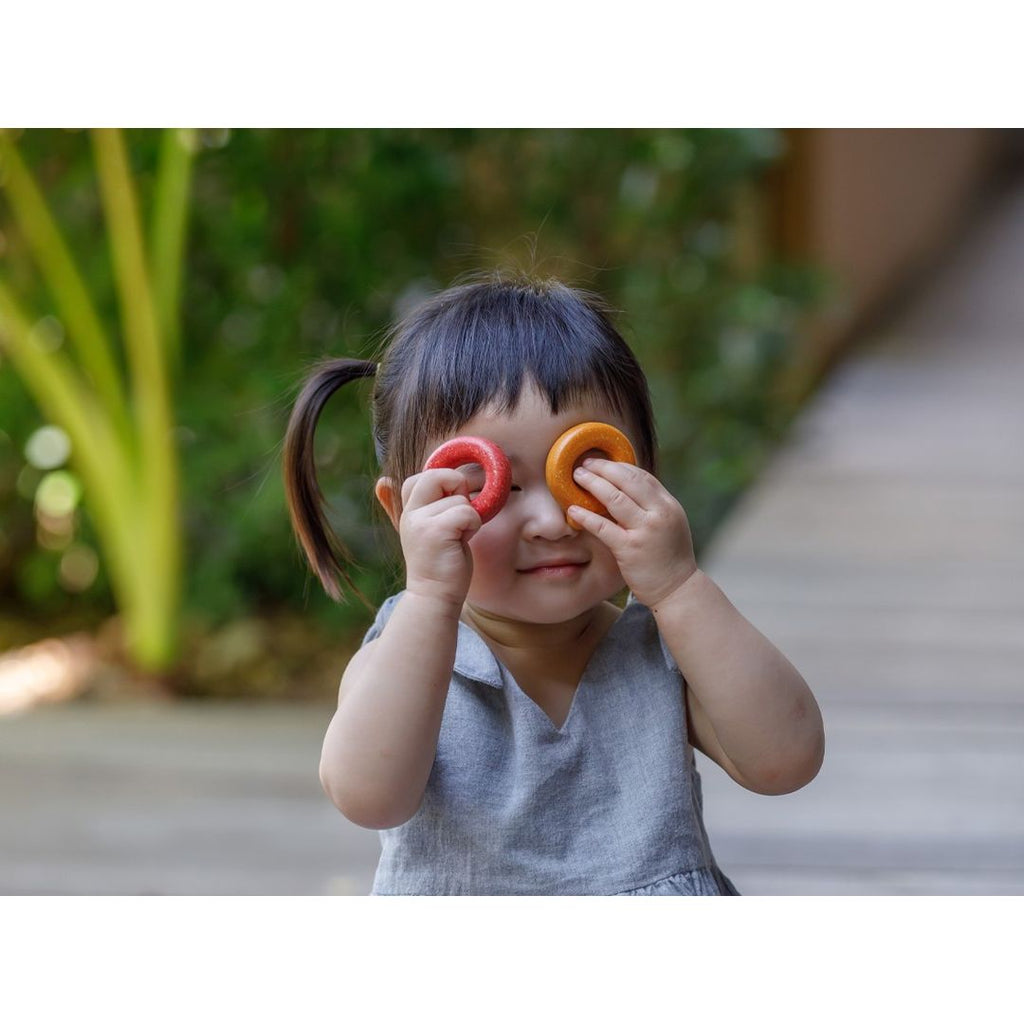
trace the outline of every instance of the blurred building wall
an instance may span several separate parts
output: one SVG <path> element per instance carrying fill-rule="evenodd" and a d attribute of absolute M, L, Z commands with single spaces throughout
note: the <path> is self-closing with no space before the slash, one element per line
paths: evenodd
<path fill-rule="evenodd" d="M 974 214 L 1005 163 L 1014 141 L 1006 132 L 987 129 L 799 129 L 786 131 L 788 153 L 770 185 L 773 227 L 778 247 L 787 257 L 812 260 L 830 271 L 840 286 L 839 301 L 813 320 L 803 340 L 804 349 L 795 372 L 795 387 L 808 387 L 863 323 L 872 318 L 941 257 Z"/>

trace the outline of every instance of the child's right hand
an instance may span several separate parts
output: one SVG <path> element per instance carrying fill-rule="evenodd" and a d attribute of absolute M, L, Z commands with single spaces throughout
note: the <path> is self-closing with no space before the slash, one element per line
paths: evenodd
<path fill-rule="evenodd" d="M 482 525 L 481 518 L 469 503 L 470 482 L 464 474 L 455 469 L 431 469 L 409 477 L 402 486 L 402 512 L 399 524 L 399 532 L 406 565 L 406 591 L 448 603 L 460 610 L 468 592 L 472 575 L 473 563 L 468 541 Z"/>

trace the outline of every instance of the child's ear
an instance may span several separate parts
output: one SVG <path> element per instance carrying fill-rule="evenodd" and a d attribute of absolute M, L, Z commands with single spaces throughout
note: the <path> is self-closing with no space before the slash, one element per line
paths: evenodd
<path fill-rule="evenodd" d="M 395 483 L 391 478 L 381 477 L 375 484 L 375 495 L 387 514 L 395 529 L 398 530 L 402 510 L 400 489 L 396 487 Z"/>

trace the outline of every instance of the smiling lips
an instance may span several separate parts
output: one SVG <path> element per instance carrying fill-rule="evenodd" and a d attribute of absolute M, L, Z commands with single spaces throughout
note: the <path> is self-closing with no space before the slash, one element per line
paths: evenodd
<path fill-rule="evenodd" d="M 544 563 L 522 570 L 519 572 L 532 573 L 545 572 L 566 574 L 572 570 L 581 568 L 587 564 L 586 562 L 574 561 L 567 561 L 563 560 Z"/>

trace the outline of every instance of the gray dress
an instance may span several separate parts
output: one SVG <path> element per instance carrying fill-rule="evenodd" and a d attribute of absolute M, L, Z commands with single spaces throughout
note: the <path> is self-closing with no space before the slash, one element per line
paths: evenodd
<path fill-rule="evenodd" d="M 649 608 L 632 600 L 599 643 L 586 667 L 563 725 L 557 729 L 544 711 L 524 692 L 471 627 L 460 622 L 454 672 L 446 701 L 435 760 L 421 806 L 409 822 L 380 832 L 382 850 L 372 894 L 526 895 L 541 894 L 739 895 L 715 863 L 703 823 L 700 781 L 687 735 L 684 681 L 663 642 Z M 401 594 L 387 599 L 362 643 L 378 637 Z"/>

